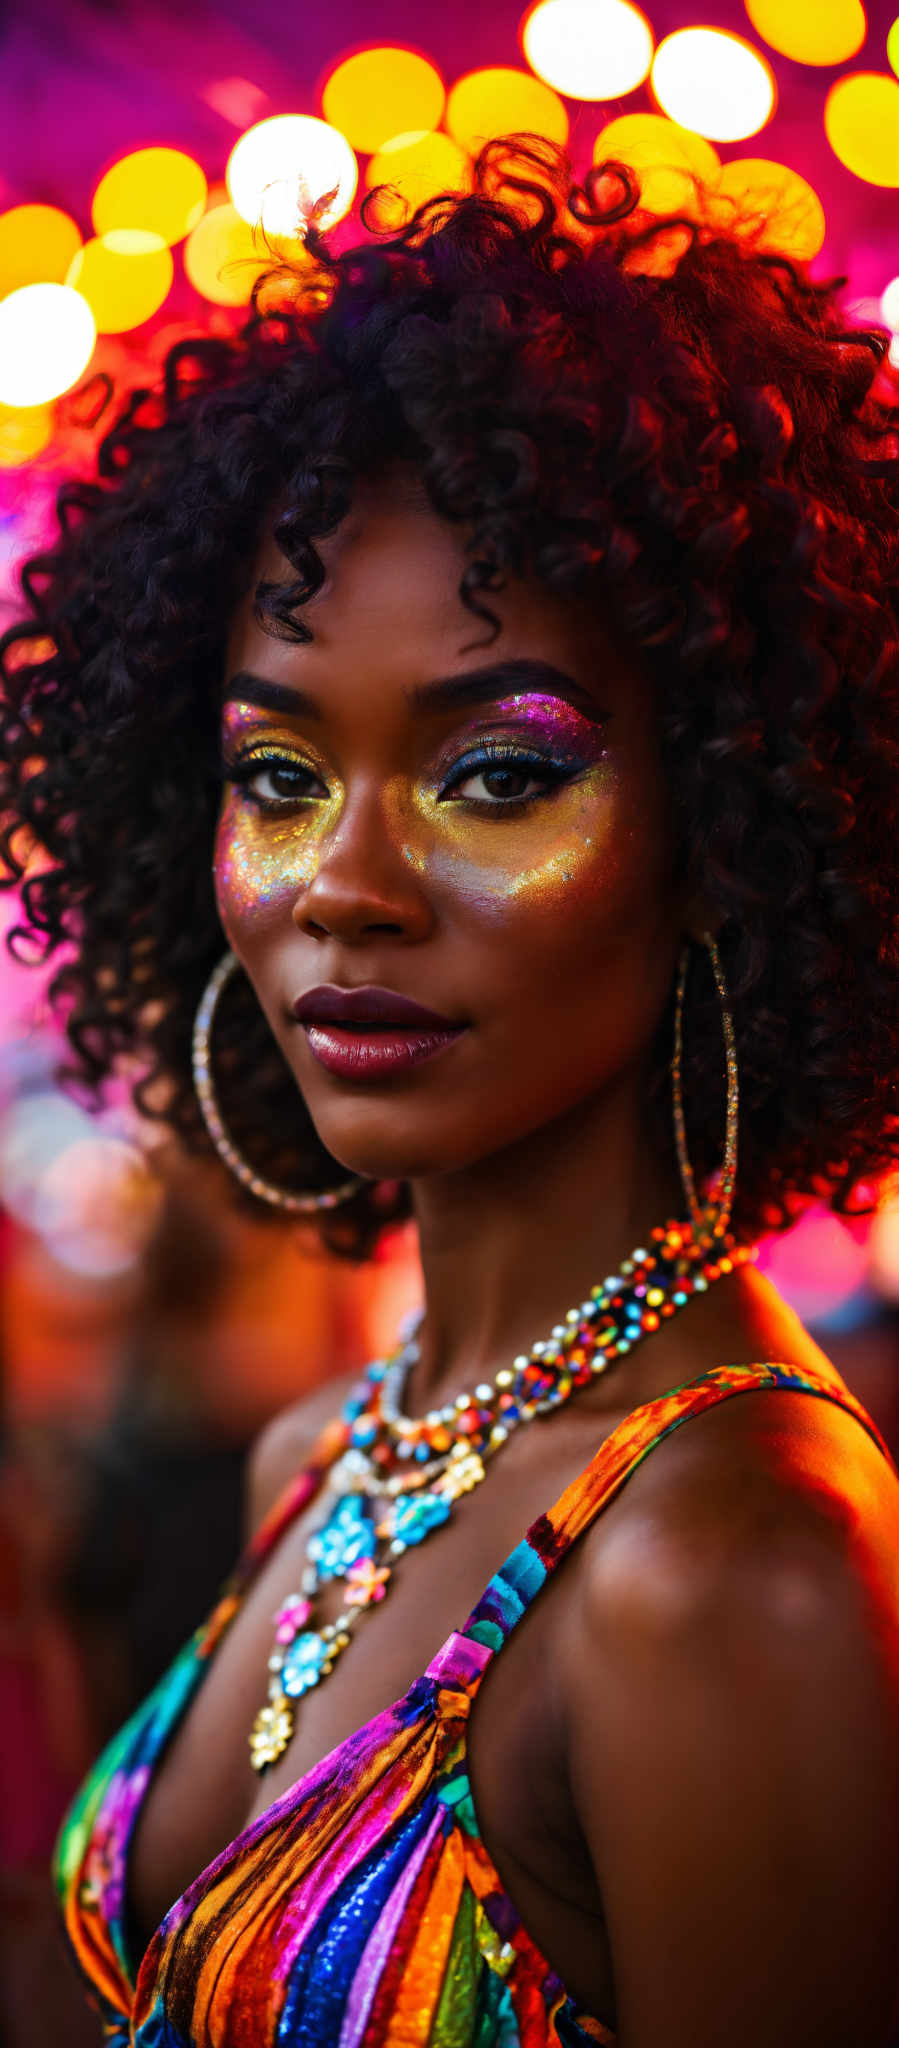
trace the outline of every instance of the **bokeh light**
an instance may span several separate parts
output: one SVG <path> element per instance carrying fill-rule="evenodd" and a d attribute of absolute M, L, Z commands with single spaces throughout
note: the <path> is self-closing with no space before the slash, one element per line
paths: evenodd
<path fill-rule="evenodd" d="M 45 405 L 76 384 L 90 361 L 96 338 L 96 326 L 91 309 L 82 295 L 65 284 L 40 282 L 20 288 L 0 302 L 0 403 L 10 407 L 31 407 Z"/>
<path fill-rule="evenodd" d="M 821 249 L 827 228 L 823 206 L 812 186 L 792 168 L 766 158 L 731 159 L 720 171 L 708 210 L 713 220 L 718 219 L 762 253 L 780 253 L 797 260 L 809 261 Z"/>
<path fill-rule="evenodd" d="M 259 224 L 270 235 L 296 237 L 315 202 L 336 188 L 335 197 L 319 218 L 319 228 L 327 228 L 344 216 L 352 204 L 358 180 L 357 160 L 346 138 L 328 123 L 311 116 L 287 115 L 273 117 L 255 125 L 237 142 L 226 167 L 226 181 L 234 208 L 252 226 Z"/>
<path fill-rule="evenodd" d="M 59 1153 L 85 1136 L 87 1127 L 86 1113 L 69 1098 L 46 1085 L 15 1100 L 0 1113 L 0 1184 L 4 1206 L 12 1216 L 29 1227 L 35 1227 L 38 1197 L 37 1190 L 41 1176 Z"/>
<path fill-rule="evenodd" d="M 95 1278 L 110 1278 L 131 1268 L 143 1250 L 158 1219 L 162 1198 L 162 1186 L 152 1178 L 146 1161 L 137 1147 L 109 1133 L 91 1131 L 56 1153 L 35 1184 L 33 1225 L 58 1263 Z"/>
<path fill-rule="evenodd" d="M 445 191 L 460 193 L 469 191 L 472 181 L 471 159 L 450 135 L 439 132 L 421 132 L 395 137 L 371 159 L 366 171 L 366 185 L 370 188 L 383 184 L 396 189 L 381 194 L 375 208 L 375 223 L 379 228 L 395 230 L 426 200 Z"/>
<path fill-rule="evenodd" d="M 612 99 L 632 91 L 647 75 L 652 60 L 653 40 L 651 28 L 642 12 L 626 0 L 537 0 L 537 4 L 525 17 L 520 34 L 524 55 L 533 71 L 561 94 L 581 100 Z"/>
<path fill-rule="evenodd" d="M 866 1286 L 868 1250 L 835 1214 L 817 1207 L 810 1210 L 785 1234 L 768 1239 L 763 1246 L 759 1266 L 802 1319 L 823 1322 L 843 1311 L 851 1298 Z"/>
<path fill-rule="evenodd" d="M 192 231 L 184 247 L 184 267 L 189 280 L 202 296 L 216 304 L 234 306 L 248 304 L 256 278 L 272 266 L 274 258 L 254 236 L 254 231 L 229 202 L 210 209 Z"/>
<path fill-rule="evenodd" d="M 321 99 L 324 120 L 341 133 L 355 150 L 371 154 L 401 132 L 438 129 L 445 106 L 445 87 L 436 66 L 413 51 L 399 47 L 381 46 L 360 51 L 337 65 L 326 82 Z"/>
<path fill-rule="evenodd" d="M 492 138 L 520 132 L 535 133 L 563 145 L 568 141 L 569 121 L 563 102 L 549 85 L 529 72 L 508 67 L 494 67 L 473 72 L 459 79 L 450 93 L 446 114 L 446 127 L 458 143 L 473 156 Z"/>
<path fill-rule="evenodd" d="M 201 98 L 234 127 L 242 131 L 263 117 L 263 110 L 267 103 L 268 95 L 252 81 L 240 76 L 230 76 L 210 81 L 201 90 Z"/>
<path fill-rule="evenodd" d="M 721 162 L 711 142 L 657 113 L 634 112 L 620 116 L 607 124 L 597 135 L 593 153 L 594 163 L 614 158 L 634 169 L 640 183 L 640 205 L 656 215 L 688 210 L 695 197 L 697 179 L 703 184 L 716 181 Z"/>
<path fill-rule="evenodd" d="M 845 61 L 854 55 L 863 44 L 867 31 L 865 11 L 860 0 L 745 0 L 746 11 L 755 30 L 775 50 L 797 61 L 812 65 L 834 65 Z"/>
<path fill-rule="evenodd" d="M 881 312 L 884 323 L 895 331 L 899 331 L 899 275 L 886 286 L 881 299 Z"/>
<path fill-rule="evenodd" d="M 123 333 L 141 324 L 158 310 L 168 294 L 173 278 L 173 261 L 170 249 L 160 237 L 142 230 L 116 230 L 88 242 L 73 260 L 66 282 L 78 291 L 89 304 L 99 333 Z"/>
<path fill-rule="evenodd" d="M 886 44 L 887 58 L 894 72 L 899 73 L 899 15 L 888 32 Z"/>
<path fill-rule="evenodd" d="M 675 31 L 664 39 L 656 51 L 651 74 L 652 89 L 665 112 L 676 121 L 715 141 L 735 141 L 757 132 L 771 116 L 775 103 L 775 85 L 772 70 L 760 53 L 741 38 L 722 30 L 697 27 Z"/>
<path fill-rule="evenodd" d="M 845 75 L 834 83 L 827 96 L 824 113 L 825 131 L 835 155 L 855 175 L 866 182 L 885 187 L 899 187 L 899 80 L 885 73 L 864 72 Z"/>
<path fill-rule="evenodd" d="M 0 214 L 0 297 L 31 283 L 50 282 L 63 283 L 74 255 L 81 246 L 82 236 L 75 222 L 68 214 L 53 206 L 38 204 L 23 204 Z"/>
<path fill-rule="evenodd" d="M 46 447 L 52 437 L 54 424 L 53 411 L 47 406 L 39 406 L 22 409 L 0 406 L 0 470 L 17 467 L 32 459 Z"/>
<path fill-rule="evenodd" d="M 139 230 L 156 236 L 169 245 L 179 242 L 201 218 L 207 198 L 207 181 L 201 166 L 186 153 L 166 146 L 136 150 L 114 164 L 97 185 L 92 204 L 92 222 L 98 238 L 115 231 Z"/>

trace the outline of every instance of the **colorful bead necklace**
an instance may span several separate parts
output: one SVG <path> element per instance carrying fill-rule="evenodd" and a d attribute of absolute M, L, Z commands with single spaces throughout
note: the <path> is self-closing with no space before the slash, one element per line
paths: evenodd
<path fill-rule="evenodd" d="M 685 1223 L 673 1222 L 652 1230 L 648 1247 L 640 1246 L 543 1340 L 487 1381 L 420 1419 L 407 1417 L 401 1406 L 404 1386 L 420 1352 L 416 1339 L 424 1311 L 406 1319 L 390 1358 L 371 1362 L 342 1410 L 348 1445 L 328 1475 L 328 1493 L 335 1497 L 308 1540 L 300 1592 L 289 1595 L 277 1612 L 267 1700 L 255 1718 L 249 1741 L 253 1768 L 262 1773 L 286 1751 L 294 1729 L 295 1702 L 328 1676 L 364 1612 L 384 1599 L 397 1558 L 448 1520 L 456 1501 L 484 1480 L 487 1465 L 515 1428 L 553 1410 L 601 1374 L 717 1280 L 756 1256 L 756 1247 L 737 1246 L 732 1236 L 719 1236 L 712 1249 Z M 345 1581 L 344 1613 L 338 1622 L 310 1628 L 316 1593 L 329 1581 Z"/>

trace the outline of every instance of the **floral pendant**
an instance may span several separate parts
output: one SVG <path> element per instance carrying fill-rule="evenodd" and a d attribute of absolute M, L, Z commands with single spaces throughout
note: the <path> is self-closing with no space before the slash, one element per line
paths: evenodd
<path fill-rule="evenodd" d="M 348 1568 L 362 1559 L 373 1557 L 375 1550 L 375 1532 L 365 1500 L 357 1492 L 342 1495 L 331 1514 L 309 1539 L 307 1553 L 315 1566 L 319 1583 L 345 1576 Z"/>
<path fill-rule="evenodd" d="M 391 1549 L 396 1553 L 422 1542 L 432 1530 L 449 1519 L 451 1508 L 450 1501 L 436 1494 L 407 1495 L 399 1494 L 385 1520 L 378 1528 L 378 1533 L 392 1537 Z"/>

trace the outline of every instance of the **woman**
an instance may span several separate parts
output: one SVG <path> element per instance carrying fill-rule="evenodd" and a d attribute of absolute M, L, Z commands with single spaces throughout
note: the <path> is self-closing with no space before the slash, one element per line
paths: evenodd
<path fill-rule="evenodd" d="M 484 152 L 471 197 L 432 204 L 391 240 L 335 255 L 313 229 L 293 311 L 171 354 L 162 395 L 139 394 L 102 445 L 98 482 L 62 493 L 60 541 L 23 579 L 32 617 L 7 644 L 7 850 L 20 873 L 28 827 L 49 855 L 23 888 L 30 929 L 76 942 L 55 983 L 81 1079 L 100 1084 L 121 1053 L 144 1059 L 139 1101 L 193 1142 L 204 1127 L 251 1200 L 318 1221 L 331 1245 L 361 1258 L 391 1221 L 415 1215 L 425 1306 L 392 1355 L 276 1420 L 251 1464 L 250 1547 L 210 1622 L 98 1765 L 62 1833 L 57 1870 L 67 1928 L 112 2041 L 159 2045 L 623 2043 L 629 2048 L 874 2048 L 895 2026 L 899 1913 L 899 1480 L 875 1425 L 749 1258 L 754 1238 L 820 1197 L 838 1206 L 895 1156 L 897 716 L 895 416 L 873 390 L 886 338 L 844 332 L 831 292 L 725 229 L 653 224 L 618 166 L 571 190 L 562 153 L 519 141 Z"/>

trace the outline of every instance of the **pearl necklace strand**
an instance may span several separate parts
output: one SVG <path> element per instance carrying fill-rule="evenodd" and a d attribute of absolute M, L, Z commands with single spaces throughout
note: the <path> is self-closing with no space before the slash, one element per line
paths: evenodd
<path fill-rule="evenodd" d="M 689 1223 L 671 1222 L 652 1230 L 648 1246 L 641 1246 L 525 1354 L 453 1402 L 418 1419 L 407 1416 L 401 1405 L 409 1374 L 420 1356 L 417 1334 L 425 1315 L 422 1309 L 404 1320 L 394 1352 L 385 1360 L 373 1360 L 342 1409 L 348 1445 L 328 1474 L 329 1506 L 308 1539 L 300 1592 L 289 1595 L 277 1611 L 275 1644 L 269 1660 L 268 1696 L 254 1722 L 249 1741 L 253 1768 L 262 1773 L 286 1751 L 294 1729 L 294 1702 L 326 1679 L 364 1612 L 384 1599 L 397 1558 L 447 1520 L 456 1501 L 484 1480 L 487 1464 L 516 1428 L 548 1413 L 598 1377 L 717 1280 L 756 1256 L 756 1247 L 737 1246 L 732 1236 L 698 1239 Z M 345 1580 L 344 1615 L 321 1628 L 309 1627 L 316 1593 L 331 1580 Z"/>

